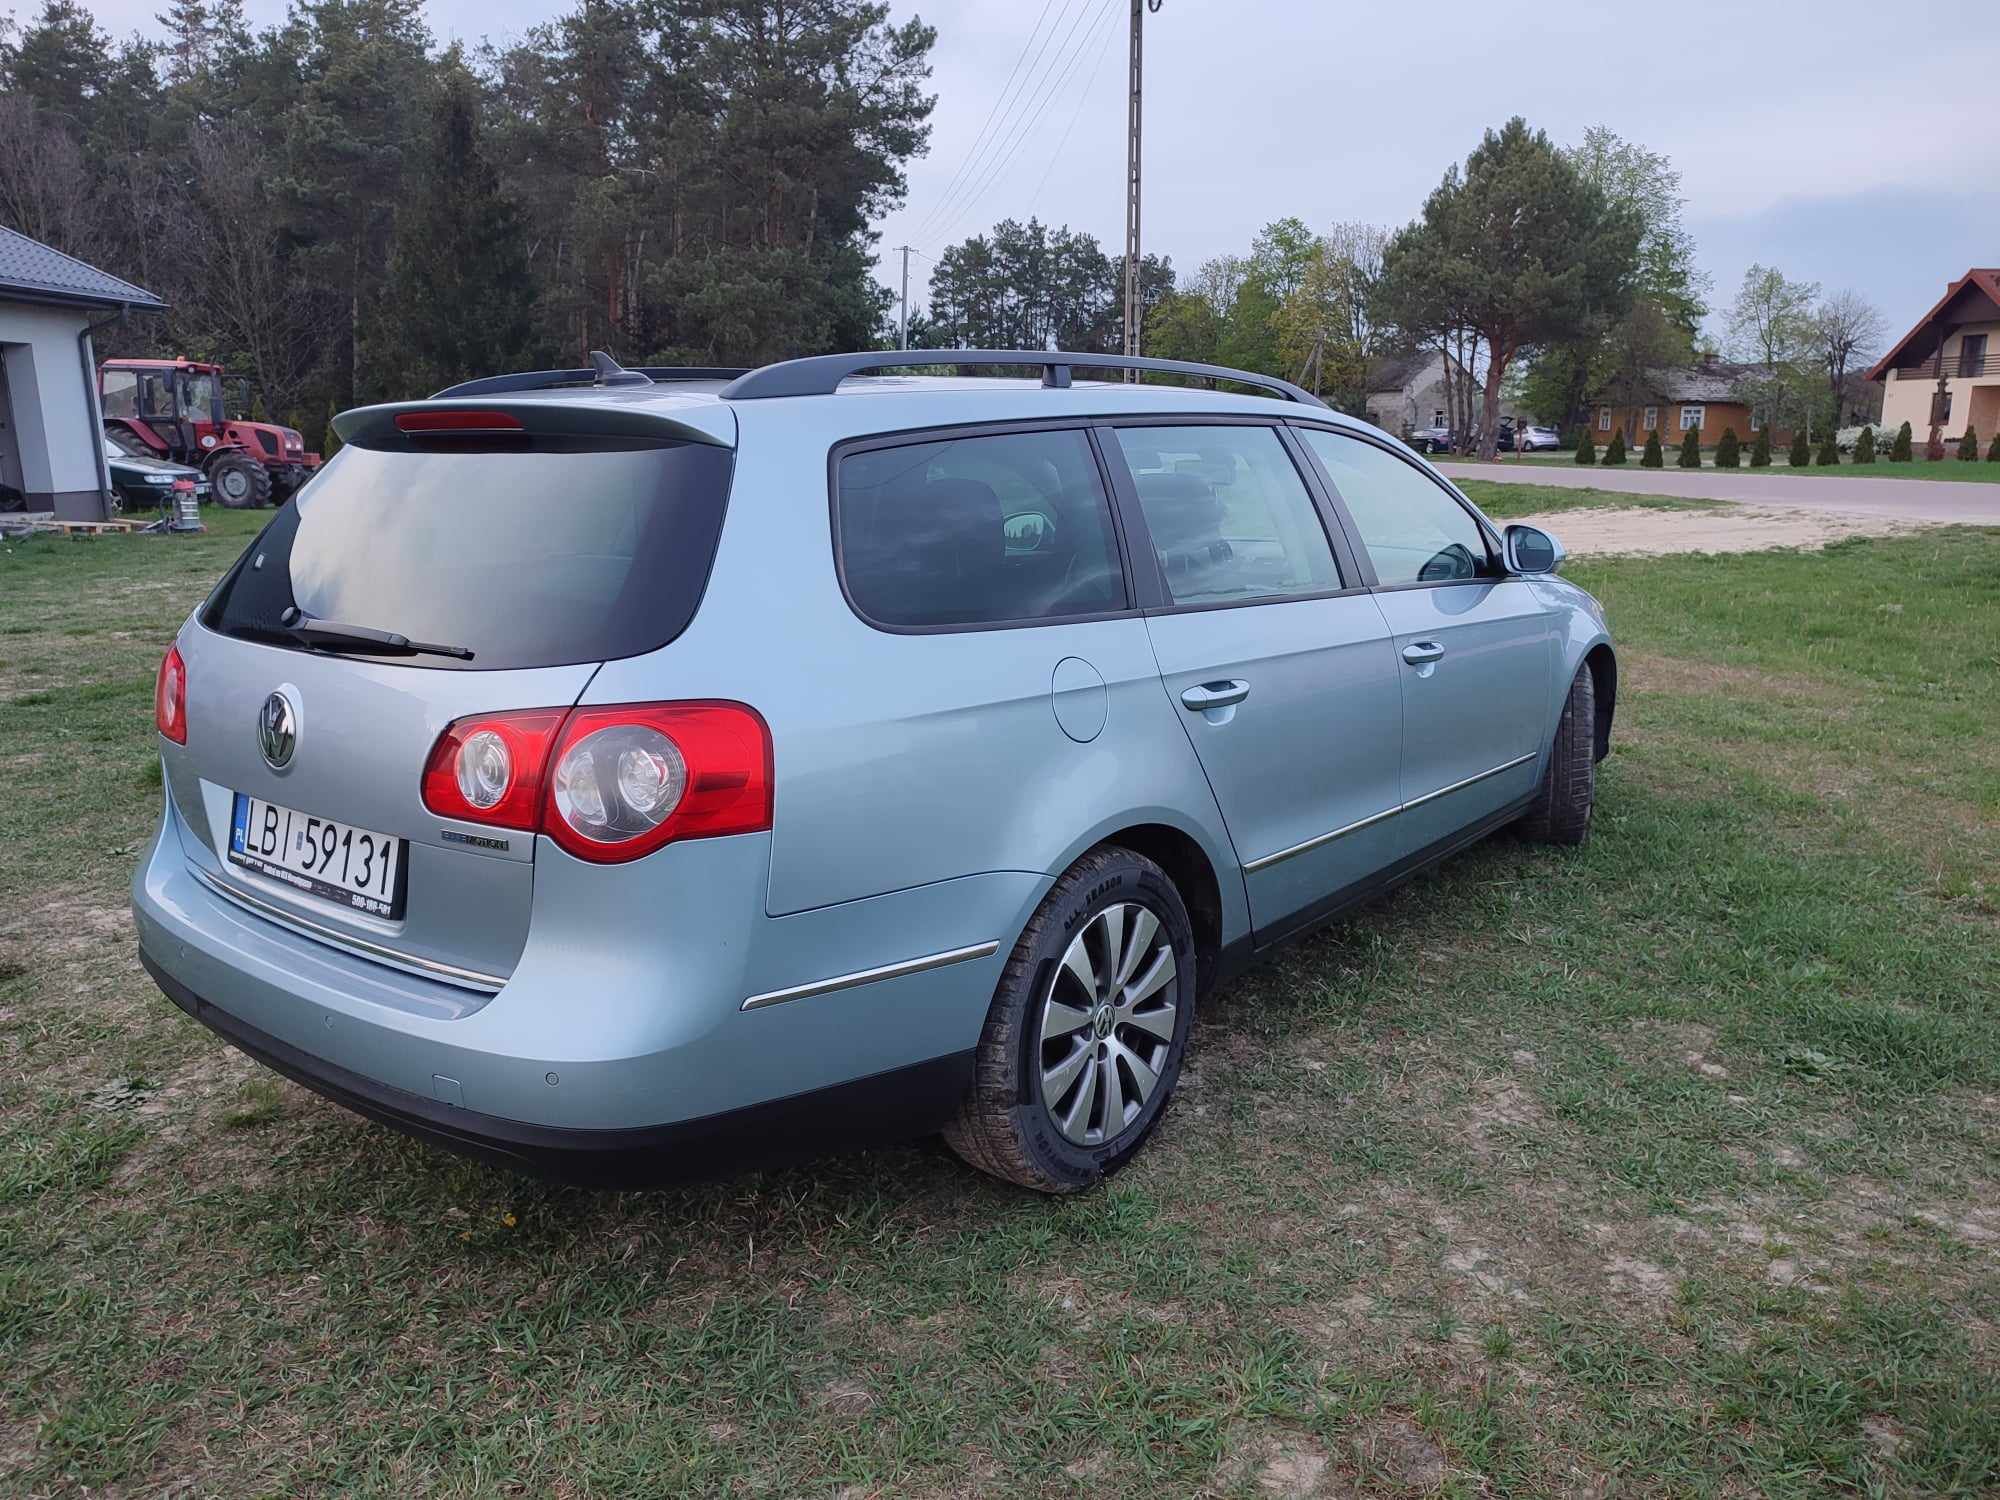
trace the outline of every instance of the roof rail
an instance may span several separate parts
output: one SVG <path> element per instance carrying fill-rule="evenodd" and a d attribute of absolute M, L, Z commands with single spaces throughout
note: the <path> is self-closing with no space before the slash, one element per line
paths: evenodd
<path fill-rule="evenodd" d="M 602 383 L 638 384 L 641 378 L 654 383 L 669 383 L 685 381 L 731 381 L 750 373 L 742 367 L 667 367 L 650 366 L 625 369 L 618 372 L 629 379 L 601 383 L 598 368 L 588 368 L 519 372 L 480 378 L 460 383 L 436 392 L 429 399 L 490 395 L 570 387 L 593 386 Z"/>
<path fill-rule="evenodd" d="M 1021 366 L 1041 368 L 1044 387 L 1069 388 L 1074 370 L 1110 370 L 1173 373 L 1258 387 L 1295 402 L 1324 407 L 1326 403 L 1297 385 L 1275 377 L 1214 365 L 1133 356 L 1055 351 L 956 350 L 930 349 L 876 351 L 808 357 L 770 364 L 738 377 L 719 393 L 724 399 L 737 400 L 831 394 L 849 376 L 870 370 L 930 366 Z"/>

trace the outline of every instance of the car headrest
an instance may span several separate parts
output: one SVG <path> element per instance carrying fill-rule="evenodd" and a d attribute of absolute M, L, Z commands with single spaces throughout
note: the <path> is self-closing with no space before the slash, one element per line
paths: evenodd
<path fill-rule="evenodd" d="M 1164 554 L 1218 534 L 1223 510 L 1209 485 L 1195 474 L 1185 472 L 1140 473 L 1133 476 L 1155 544 Z"/>

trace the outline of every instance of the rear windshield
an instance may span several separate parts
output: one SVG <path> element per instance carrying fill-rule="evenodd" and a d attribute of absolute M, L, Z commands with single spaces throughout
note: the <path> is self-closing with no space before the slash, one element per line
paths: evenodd
<path fill-rule="evenodd" d="M 224 634 L 295 646 L 282 620 L 292 606 L 315 619 L 399 633 L 412 641 L 466 648 L 472 658 L 342 653 L 421 667 L 484 670 L 542 667 L 622 658 L 656 649 L 681 633 L 695 612 L 713 560 L 730 478 L 731 454 L 725 448 L 688 443 L 604 451 L 512 451 L 395 452 L 347 446 L 276 516 L 210 598 L 203 623 Z"/>

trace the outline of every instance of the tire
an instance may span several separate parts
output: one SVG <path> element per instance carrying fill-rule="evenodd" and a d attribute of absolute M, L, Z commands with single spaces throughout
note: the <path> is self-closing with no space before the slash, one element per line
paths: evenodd
<path fill-rule="evenodd" d="M 1103 846 L 1085 855 L 1053 886 L 1026 926 L 1004 969 L 979 1042 L 973 1086 L 943 1135 L 968 1164 L 1004 1180 L 1046 1193 L 1072 1193 L 1089 1187 L 1126 1165 L 1152 1133 L 1177 1082 L 1193 1017 L 1196 971 L 1192 926 L 1172 880 L 1151 860 L 1119 846 Z M 1164 958 L 1171 970 L 1163 982 L 1124 1005 L 1100 999 L 1107 990 L 1127 995 L 1151 977 Z M 1119 1124 L 1111 1129 L 1109 1079 L 1115 1079 Z M 1119 988 L 1112 948 L 1122 949 L 1126 982 Z M 1155 1079 L 1148 1091 L 1141 1078 L 1146 1071 Z"/>
<path fill-rule="evenodd" d="M 214 498 L 225 507 L 233 509 L 263 508 L 270 503 L 272 488 L 271 475 L 264 465 L 242 453 L 227 453 L 212 459 L 207 470 Z"/>
<path fill-rule="evenodd" d="M 1595 722 L 1594 675 L 1588 666 L 1580 667 L 1572 683 L 1554 737 L 1548 768 L 1531 806 L 1519 824 L 1522 835 L 1533 841 L 1564 846 L 1581 845 L 1588 837 L 1594 804 L 1595 782 Z"/>

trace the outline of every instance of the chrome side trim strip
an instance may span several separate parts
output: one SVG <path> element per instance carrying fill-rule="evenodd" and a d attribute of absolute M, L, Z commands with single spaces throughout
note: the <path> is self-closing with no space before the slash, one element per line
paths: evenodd
<path fill-rule="evenodd" d="M 1502 764 L 1320 835 L 1243 864 L 1242 869 L 1247 874 L 1257 872 L 1374 825 L 1401 813 L 1508 771 L 1536 758 L 1539 752 L 1532 751 Z"/>
<path fill-rule="evenodd" d="M 1392 806 L 1377 813 L 1247 863 L 1242 867 L 1246 873 L 1253 873 L 1305 853 L 1394 816 L 1402 810 L 1400 806 Z"/>
<path fill-rule="evenodd" d="M 1536 758 L 1539 752 L 1531 751 L 1509 761 L 1408 801 L 1402 805 L 1404 810 L 1419 806 L 1510 770 Z"/>
<path fill-rule="evenodd" d="M 202 869 L 190 866 L 191 873 L 214 893 L 257 915 L 299 932 L 315 940 L 424 977 L 495 993 L 506 985 L 508 976 L 494 975 L 412 955 L 315 923 L 310 919 L 245 892 L 230 888 Z"/>
<path fill-rule="evenodd" d="M 748 1011 L 894 978 L 920 973 L 992 955 L 999 947 L 998 940 L 994 940 L 751 996 L 742 1003 L 740 1010 Z"/>

